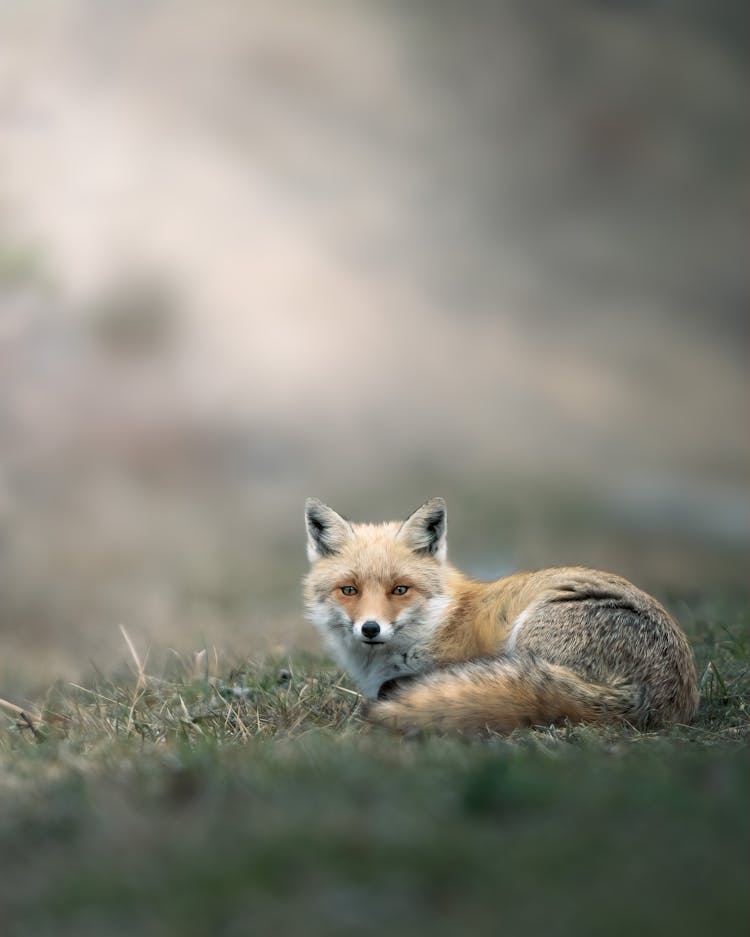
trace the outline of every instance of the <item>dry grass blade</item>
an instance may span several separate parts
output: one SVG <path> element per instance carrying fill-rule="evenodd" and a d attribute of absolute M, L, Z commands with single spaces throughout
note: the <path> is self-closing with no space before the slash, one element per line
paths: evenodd
<path fill-rule="evenodd" d="M 22 708 L 0 697 L 0 706 L 8 710 L 14 714 L 20 716 L 24 711 Z"/>
<path fill-rule="evenodd" d="M 0 698 L 0 705 L 17 716 L 22 723 L 24 727 L 28 728 L 37 740 L 43 737 L 34 723 L 40 721 L 39 717 L 31 717 L 23 708 L 4 699 Z"/>
<path fill-rule="evenodd" d="M 123 637 L 134 660 L 139 677 L 143 677 L 144 673 L 144 669 L 138 654 L 133 643 L 124 626 L 120 623 L 119 628 Z"/>
<path fill-rule="evenodd" d="M 74 682 L 70 681 L 69 685 L 75 688 L 96 698 L 104 700 L 117 706 L 117 700 Z"/>
<path fill-rule="evenodd" d="M 137 677 L 129 712 L 126 730 L 128 735 L 132 731 L 134 711 L 138 701 L 147 681 L 143 665 L 133 643 L 124 626 L 120 623 L 119 627 L 125 641 L 136 665 Z"/>

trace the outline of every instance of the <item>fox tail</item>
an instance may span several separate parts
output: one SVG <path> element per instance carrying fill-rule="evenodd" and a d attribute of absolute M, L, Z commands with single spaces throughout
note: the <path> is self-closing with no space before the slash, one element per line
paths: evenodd
<path fill-rule="evenodd" d="M 606 685 L 589 682 L 570 669 L 527 654 L 516 657 L 501 657 L 458 664 L 396 685 L 391 695 L 372 704 L 366 714 L 370 721 L 402 730 L 427 728 L 472 731 L 488 729 L 505 733 L 524 726 L 553 724 L 563 721 L 599 723 L 626 720 L 641 723 L 648 721 L 641 690 L 623 681 L 612 681 Z"/>

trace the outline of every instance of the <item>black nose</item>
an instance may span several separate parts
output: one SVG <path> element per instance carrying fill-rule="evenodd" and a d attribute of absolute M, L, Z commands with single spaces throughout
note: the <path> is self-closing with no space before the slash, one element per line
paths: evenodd
<path fill-rule="evenodd" d="M 368 639 L 373 639 L 380 633 L 380 625 L 375 621 L 370 620 L 365 622 L 362 626 L 362 634 Z"/>

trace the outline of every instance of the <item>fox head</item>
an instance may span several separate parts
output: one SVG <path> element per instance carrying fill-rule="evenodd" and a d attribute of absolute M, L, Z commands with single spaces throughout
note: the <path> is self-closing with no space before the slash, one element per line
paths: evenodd
<path fill-rule="evenodd" d="M 432 631 L 447 603 L 445 595 L 446 559 L 446 507 L 443 498 L 432 498 L 403 521 L 378 524 L 353 524 L 317 499 L 307 499 L 305 513 L 311 569 L 305 580 L 305 600 L 308 617 L 316 625 L 339 660 L 351 668 L 352 655 L 394 654 L 409 651 Z"/>

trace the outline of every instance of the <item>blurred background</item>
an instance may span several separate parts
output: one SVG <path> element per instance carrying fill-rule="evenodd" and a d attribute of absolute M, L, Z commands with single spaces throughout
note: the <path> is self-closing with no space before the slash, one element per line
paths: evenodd
<path fill-rule="evenodd" d="M 4 0 L 0 9 L 0 675 L 18 687 L 108 664 L 125 656 L 119 623 L 140 647 L 232 648 L 243 654 L 317 646 L 302 620 L 298 585 L 305 568 L 302 502 L 310 494 L 356 520 L 398 518 L 435 493 L 449 499 L 451 559 L 480 578 L 519 568 L 578 563 L 613 568 L 680 608 L 708 590 L 745 590 L 749 543 L 746 186 L 748 112 L 745 3 L 591 0 L 542 3 L 345 2 L 133 2 Z"/>

